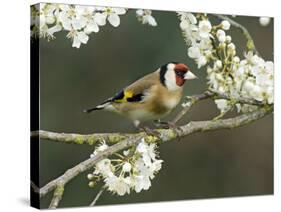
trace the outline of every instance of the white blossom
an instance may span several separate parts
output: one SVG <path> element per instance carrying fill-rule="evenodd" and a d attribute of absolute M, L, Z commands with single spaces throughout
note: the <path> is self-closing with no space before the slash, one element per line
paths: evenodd
<path fill-rule="evenodd" d="M 119 158 L 117 159 L 111 159 L 107 158 L 102 160 L 95 165 L 94 173 L 87 175 L 88 179 L 94 181 L 94 179 L 99 179 L 97 178 L 102 177 L 105 183 L 105 186 L 108 190 L 121 196 L 127 194 L 129 194 L 132 189 L 138 192 L 149 189 L 151 185 L 151 181 L 155 176 L 156 173 L 161 170 L 163 160 L 158 159 L 158 155 L 156 149 L 157 148 L 156 144 L 147 144 L 143 138 L 142 140 L 137 146 L 134 150 L 130 149 L 123 151 L 123 156 L 118 154 Z M 103 142 L 97 146 L 93 154 L 96 155 L 101 152 L 108 148 L 107 143 Z"/>
<path fill-rule="evenodd" d="M 222 65 L 223 65 L 221 60 L 217 60 L 216 62 L 215 60 L 215 64 L 216 68 L 220 69 L 221 67 L 222 69 Z"/>
<path fill-rule="evenodd" d="M 223 99 L 216 99 L 215 102 L 219 110 L 221 110 L 223 112 L 227 112 L 231 107 L 228 102 L 227 100 Z"/>
<path fill-rule="evenodd" d="M 233 40 L 232 39 L 230 35 L 227 35 L 226 38 L 226 42 L 229 43 Z"/>
<path fill-rule="evenodd" d="M 201 16 L 201 20 L 192 23 L 187 17 L 187 13 L 178 13 L 180 20 L 180 27 L 182 31 L 188 47 L 188 56 L 194 60 L 198 66 L 198 68 L 206 66 L 208 84 L 211 89 L 221 93 L 225 93 L 234 98 L 243 97 L 263 102 L 269 104 L 273 104 L 273 95 L 274 91 L 273 80 L 273 62 L 265 60 L 250 50 L 241 58 L 236 55 L 236 47 L 232 40 L 231 36 L 226 34 L 225 30 L 229 30 L 231 24 L 227 21 L 222 21 L 220 25 L 212 27 L 206 16 Z M 221 112 L 222 114 L 228 111 L 234 104 L 236 107 L 238 112 L 244 112 L 256 109 L 256 106 L 234 103 L 228 100 L 220 99 L 215 101 L 217 107 Z"/>
<path fill-rule="evenodd" d="M 138 175 L 133 178 L 133 182 L 134 188 L 137 193 L 141 192 L 143 190 L 147 190 L 149 189 L 151 185 L 151 181 L 150 181 L 149 177 L 140 175 Z"/>
<path fill-rule="evenodd" d="M 261 26 L 268 26 L 270 24 L 271 18 L 269 17 L 260 17 L 259 20 L 259 24 L 260 22 Z"/>
<path fill-rule="evenodd" d="M 216 34 L 217 37 L 220 43 L 224 43 L 226 40 L 226 35 L 224 31 L 220 29 L 219 29 Z"/>
<path fill-rule="evenodd" d="M 126 9 L 122 8 L 118 8 L 104 7 L 100 7 L 97 9 L 103 11 L 101 14 L 96 17 L 98 21 L 101 25 L 105 25 L 106 24 L 106 20 L 108 20 L 108 21 L 112 26 L 117 27 L 120 25 L 120 19 L 119 15 L 124 15 L 126 13 Z"/>
<path fill-rule="evenodd" d="M 185 40 L 188 45 L 196 43 L 196 42 L 198 39 L 198 31 L 197 20 L 195 16 L 191 13 L 182 12 L 178 12 L 179 17 L 181 22 L 180 21 L 180 26 L 183 31 L 185 39 Z"/>
<path fill-rule="evenodd" d="M 31 34 L 34 35 L 38 31 L 39 37 L 45 37 L 48 39 L 55 38 L 54 34 L 62 30 L 67 31 L 67 38 L 71 38 L 73 47 L 80 48 L 81 44 L 86 44 L 89 38 L 89 34 L 99 32 L 100 26 L 104 26 L 106 23 L 106 19 L 112 26 L 116 27 L 120 25 L 120 19 L 119 15 L 122 15 L 126 13 L 126 9 L 122 8 L 102 7 L 84 6 L 80 6 L 61 4 L 41 3 L 39 7 L 32 7 L 32 19 L 31 17 L 32 30 Z M 36 14 L 38 10 L 39 15 Z"/>
<path fill-rule="evenodd" d="M 231 25 L 230 25 L 229 21 L 225 20 L 224 19 L 221 23 L 222 29 L 225 30 L 229 30 Z"/>
<path fill-rule="evenodd" d="M 96 164 L 95 169 L 96 170 L 92 173 L 96 175 L 100 174 L 104 177 L 112 176 L 113 175 L 114 167 L 112 165 L 110 160 L 108 159 L 104 159 L 100 161 Z"/>
<path fill-rule="evenodd" d="M 108 190 L 118 194 L 118 195 L 122 196 L 126 194 L 127 192 L 129 195 L 130 191 L 130 183 L 129 185 L 128 180 L 124 180 L 126 179 L 122 177 L 118 177 L 114 175 L 111 176 L 105 179 L 105 185 L 107 186 Z"/>
<path fill-rule="evenodd" d="M 207 38 L 211 35 L 209 34 L 212 28 L 212 26 L 209 20 L 203 20 L 199 22 L 199 33 L 200 37 L 205 38 Z"/>
<path fill-rule="evenodd" d="M 147 24 L 155 27 L 156 25 L 157 27 L 157 23 L 155 19 L 152 15 L 152 11 L 151 10 L 147 10 L 139 9 L 140 10 L 136 10 L 136 15 L 139 21 L 143 24 Z"/>

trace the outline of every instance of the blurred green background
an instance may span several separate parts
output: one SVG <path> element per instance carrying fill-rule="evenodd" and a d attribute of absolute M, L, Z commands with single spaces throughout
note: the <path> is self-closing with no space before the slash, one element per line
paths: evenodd
<path fill-rule="evenodd" d="M 129 120 L 115 114 L 100 111 L 90 114 L 81 113 L 83 109 L 96 105 L 138 78 L 155 70 L 161 65 L 171 61 L 178 61 L 188 64 L 190 68 L 200 79 L 187 82 L 185 88 L 185 95 L 199 94 L 206 89 L 205 70 L 198 70 L 193 61 L 187 57 L 187 48 L 182 37 L 178 19 L 174 12 L 154 11 L 153 14 L 159 24 L 156 28 L 140 24 L 135 17 L 135 10 L 130 10 L 127 15 L 121 16 L 121 25 L 116 29 L 109 24 L 100 28 L 100 32 L 91 34 L 88 43 L 77 49 L 71 47 L 71 41 L 66 38 L 66 32 L 56 33 L 56 39 L 49 42 L 44 39 L 40 39 L 40 129 L 61 132 L 89 133 L 100 132 L 135 132 L 133 125 Z M 122 197 L 105 192 L 98 201 L 96 205 L 161 201 L 222 197 L 248 195 L 273 194 L 273 116 L 270 115 L 249 125 L 235 129 L 193 134 L 185 138 L 180 142 L 171 142 L 160 146 L 160 156 L 164 161 L 162 169 L 153 181 L 150 189 L 137 194 L 133 192 Z M 95 146 L 81 145 L 70 145 L 40 141 L 40 186 L 61 175 L 68 169 L 88 158 Z M 89 172 L 78 176 L 67 185 L 60 207 L 88 206 L 99 190 L 100 185 L 95 189 L 89 188 L 86 176 Z M 273 22 L 267 27 L 261 27 L 256 17 L 235 17 L 235 19 L 246 27 L 253 36 L 257 48 L 265 59 L 273 61 Z M 185 123 L 191 120 L 204 120 L 211 119 L 219 113 L 212 101 L 208 100 L 199 103 L 192 109 L 181 123 Z M 245 46 L 245 40 L 238 29 L 232 28 L 231 35 L 241 57 Z M 41 204 L 42 208 L 48 207 L 52 193 L 43 198 Z M 180 106 L 169 116 L 164 120 L 168 120 L 180 110 Z M 215 19 L 210 19 L 214 24 L 219 22 Z M 234 116 L 234 112 L 227 116 Z"/>

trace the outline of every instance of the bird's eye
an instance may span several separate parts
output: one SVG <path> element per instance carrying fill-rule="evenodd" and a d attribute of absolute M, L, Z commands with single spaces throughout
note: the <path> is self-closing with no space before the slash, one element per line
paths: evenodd
<path fill-rule="evenodd" d="M 175 72 L 177 76 L 183 77 L 185 73 L 181 71 L 176 70 Z"/>

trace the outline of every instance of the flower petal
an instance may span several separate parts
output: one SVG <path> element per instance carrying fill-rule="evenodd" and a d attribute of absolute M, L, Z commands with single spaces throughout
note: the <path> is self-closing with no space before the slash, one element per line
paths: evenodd
<path fill-rule="evenodd" d="M 148 20 L 149 25 L 153 26 L 157 26 L 157 23 L 154 17 L 150 16 L 149 15 Z"/>
<path fill-rule="evenodd" d="M 117 27 L 120 25 L 120 19 L 118 15 L 116 14 L 111 14 L 108 16 L 108 20 L 112 26 Z"/>
<path fill-rule="evenodd" d="M 99 30 L 99 28 L 97 24 L 93 21 L 91 22 L 90 23 L 86 25 L 86 27 L 84 31 L 89 34 L 89 33 L 93 32 L 97 33 Z"/>
<path fill-rule="evenodd" d="M 122 8 L 113 8 L 113 10 L 116 14 L 121 15 L 126 13 L 126 9 Z"/>
<path fill-rule="evenodd" d="M 80 48 L 81 43 L 77 36 L 76 35 L 73 39 L 72 47 Z"/>
<path fill-rule="evenodd" d="M 80 43 L 86 44 L 89 38 L 89 36 L 84 32 L 79 32 L 77 33 L 78 39 L 82 42 Z"/>
<path fill-rule="evenodd" d="M 106 19 L 107 15 L 103 13 L 96 13 L 94 16 L 94 20 L 98 25 L 103 26 L 106 24 Z"/>

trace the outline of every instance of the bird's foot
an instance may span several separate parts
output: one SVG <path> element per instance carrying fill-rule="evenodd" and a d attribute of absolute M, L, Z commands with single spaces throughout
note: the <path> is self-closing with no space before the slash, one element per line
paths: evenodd
<path fill-rule="evenodd" d="M 166 129 L 170 129 L 173 130 L 173 131 L 176 135 L 178 139 L 179 140 L 180 140 L 182 133 L 183 135 L 183 130 L 173 122 L 162 122 L 158 120 L 154 122 L 155 126 Z"/>
<path fill-rule="evenodd" d="M 161 141 L 161 134 L 159 132 L 148 127 L 144 127 L 146 126 L 138 128 L 140 129 L 140 131 L 144 132 L 149 136 L 157 137 L 159 141 L 160 139 Z"/>

